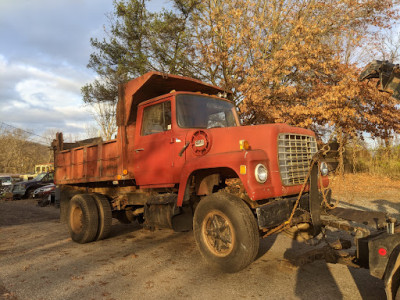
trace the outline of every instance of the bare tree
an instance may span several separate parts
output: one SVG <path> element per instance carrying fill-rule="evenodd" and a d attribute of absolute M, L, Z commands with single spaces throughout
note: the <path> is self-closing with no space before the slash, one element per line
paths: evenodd
<path fill-rule="evenodd" d="M 90 104 L 90 109 L 93 116 L 100 129 L 101 135 L 104 140 L 108 140 L 112 139 L 113 134 L 117 133 L 116 118 L 116 101 L 103 101 L 101 102 L 94 102 Z"/>
<path fill-rule="evenodd" d="M 400 63 L 400 33 L 399 31 L 400 25 L 399 25 L 390 29 L 381 31 L 376 33 L 376 37 L 374 42 L 357 49 L 358 60 L 363 62 L 364 65 L 375 59 L 380 60 L 386 60 L 392 63 Z"/>
<path fill-rule="evenodd" d="M 30 136 L 28 132 L 20 129 L 6 130 L 3 128 L 0 133 L 0 173 L 32 173 L 34 169 L 35 164 L 39 164 L 44 162 L 48 162 L 49 156 L 48 147 L 34 142 L 30 141 Z"/>

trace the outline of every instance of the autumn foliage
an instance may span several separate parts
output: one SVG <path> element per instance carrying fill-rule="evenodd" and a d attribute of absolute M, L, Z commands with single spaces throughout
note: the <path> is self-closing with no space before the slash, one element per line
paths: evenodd
<path fill-rule="evenodd" d="M 379 93 L 373 83 L 365 82 L 360 83 L 357 79 L 359 73 L 358 62 L 352 55 L 353 51 L 374 38 L 373 30 L 387 27 L 395 21 L 398 17 L 392 1 L 351 1 L 347 0 L 325 1 L 304 0 L 300 1 L 257 1 L 235 0 L 233 1 L 207 1 L 202 3 L 194 19 L 197 41 L 196 45 L 203 62 L 208 68 L 213 82 L 235 91 L 242 118 L 249 124 L 282 122 L 313 129 L 321 134 L 334 130 L 350 137 L 366 131 L 375 136 L 384 137 L 400 130 L 400 113 L 395 101 L 386 94 Z"/>
<path fill-rule="evenodd" d="M 321 136 L 329 136 L 332 132 L 341 140 L 361 136 L 364 131 L 374 136 L 386 138 L 400 131 L 400 109 L 389 95 L 378 92 L 373 82 L 361 82 L 357 80 L 360 70 L 367 62 L 360 61 L 357 56 L 363 46 L 373 42 L 377 31 L 388 28 L 398 20 L 398 0 L 209 0 L 202 1 L 190 0 L 173 0 L 174 9 L 151 14 L 146 8 L 146 1 L 122 0 L 115 2 L 114 20 L 111 25 L 110 39 L 101 41 L 92 38 L 92 44 L 98 51 L 92 55 L 89 66 L 98 72 L 103 81 L 97 81 L 84 87 L 83 92 L 87 102 L 109 98 L 115 94 L 115 90 L 110 92 L 110 78 L 121 78 L 125 80 L 133 74 L 137 76 L 153 69 L 164 72 L 195 77 L 223 87 L 233 92 L 244 124 L 251 124 L 283 122 L 315 130 Z"/>

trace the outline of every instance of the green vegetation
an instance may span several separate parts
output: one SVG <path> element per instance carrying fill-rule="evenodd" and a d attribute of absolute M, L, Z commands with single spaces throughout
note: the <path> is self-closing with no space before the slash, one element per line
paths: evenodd
<path fill-rule="evenodd" d="M 399 145 L 384 147 L 386 146 L 380 146 L 374 149 L 368 149 L 359 145 L 355 146 L 350 144 L 346 149 L 344 157 L 345 169 L 346 172 L 361 173 L 369 173 L 373 175 L 385 176 L 394 179 L 400 179 L 400 143 Z"/>

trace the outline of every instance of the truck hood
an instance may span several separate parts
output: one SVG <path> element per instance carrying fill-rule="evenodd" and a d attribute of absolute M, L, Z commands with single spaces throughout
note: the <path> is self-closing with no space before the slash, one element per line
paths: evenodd
<path fill-rule="evenodd" d="M 278 123 L 279 124 L 271 124 L 244 126 L 221 128 L 203 129 L 195 130 L 188 132 L 186 140 L 193 143 L 196 138 L 195 137 L 201 131 L 206 133 L 208 142 L 210 144 L 207 155 L 236 151 L 240 150 L 239 140 L 246 140 L 250 146 L 250 150 L 262 149 L 267 152 L 274 150 L 274 155 L 276 152 L 277 138 L 280 133 L 290 133 L 302 135 L 315 136 L 314 131 Z M 194 153 L 194 156 L 198 156 L 201 154 L 196 155 L 195 151 L 196 147 L 192 147 L 191 155 L 188 152 L 188 160 Z M 205 135 L 198 137 L 201 140 Z"/>

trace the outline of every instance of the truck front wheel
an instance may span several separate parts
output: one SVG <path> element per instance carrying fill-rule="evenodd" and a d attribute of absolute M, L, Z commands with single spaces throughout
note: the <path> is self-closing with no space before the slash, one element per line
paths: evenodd
<path fill-rule="evenodd" d="M 240 198 L 227 193 L 220 192 L 205 197 L 201 200 L 196 209 L 194 216 L 193 226 L 195 239 L 198 247 L 202 255 L 209 264 L 223 271 L 233 273 L 243 269 L 253 262 L 257 254 L 259 246 L 259 233 L 257 224 L 255 218 L 250 209 Z"/>
<path fill-rule="evenodd" d="M 96 237 L 98 230 L 98 222 L 99 224 L 98 210 L 94 198 L 87 194 L 79 194 L 72 197 L 69 205 L 68 216 L 68 227 L 70 235 L 73 241 L 80 243 L 85 243 L 92 242 Z"/>

